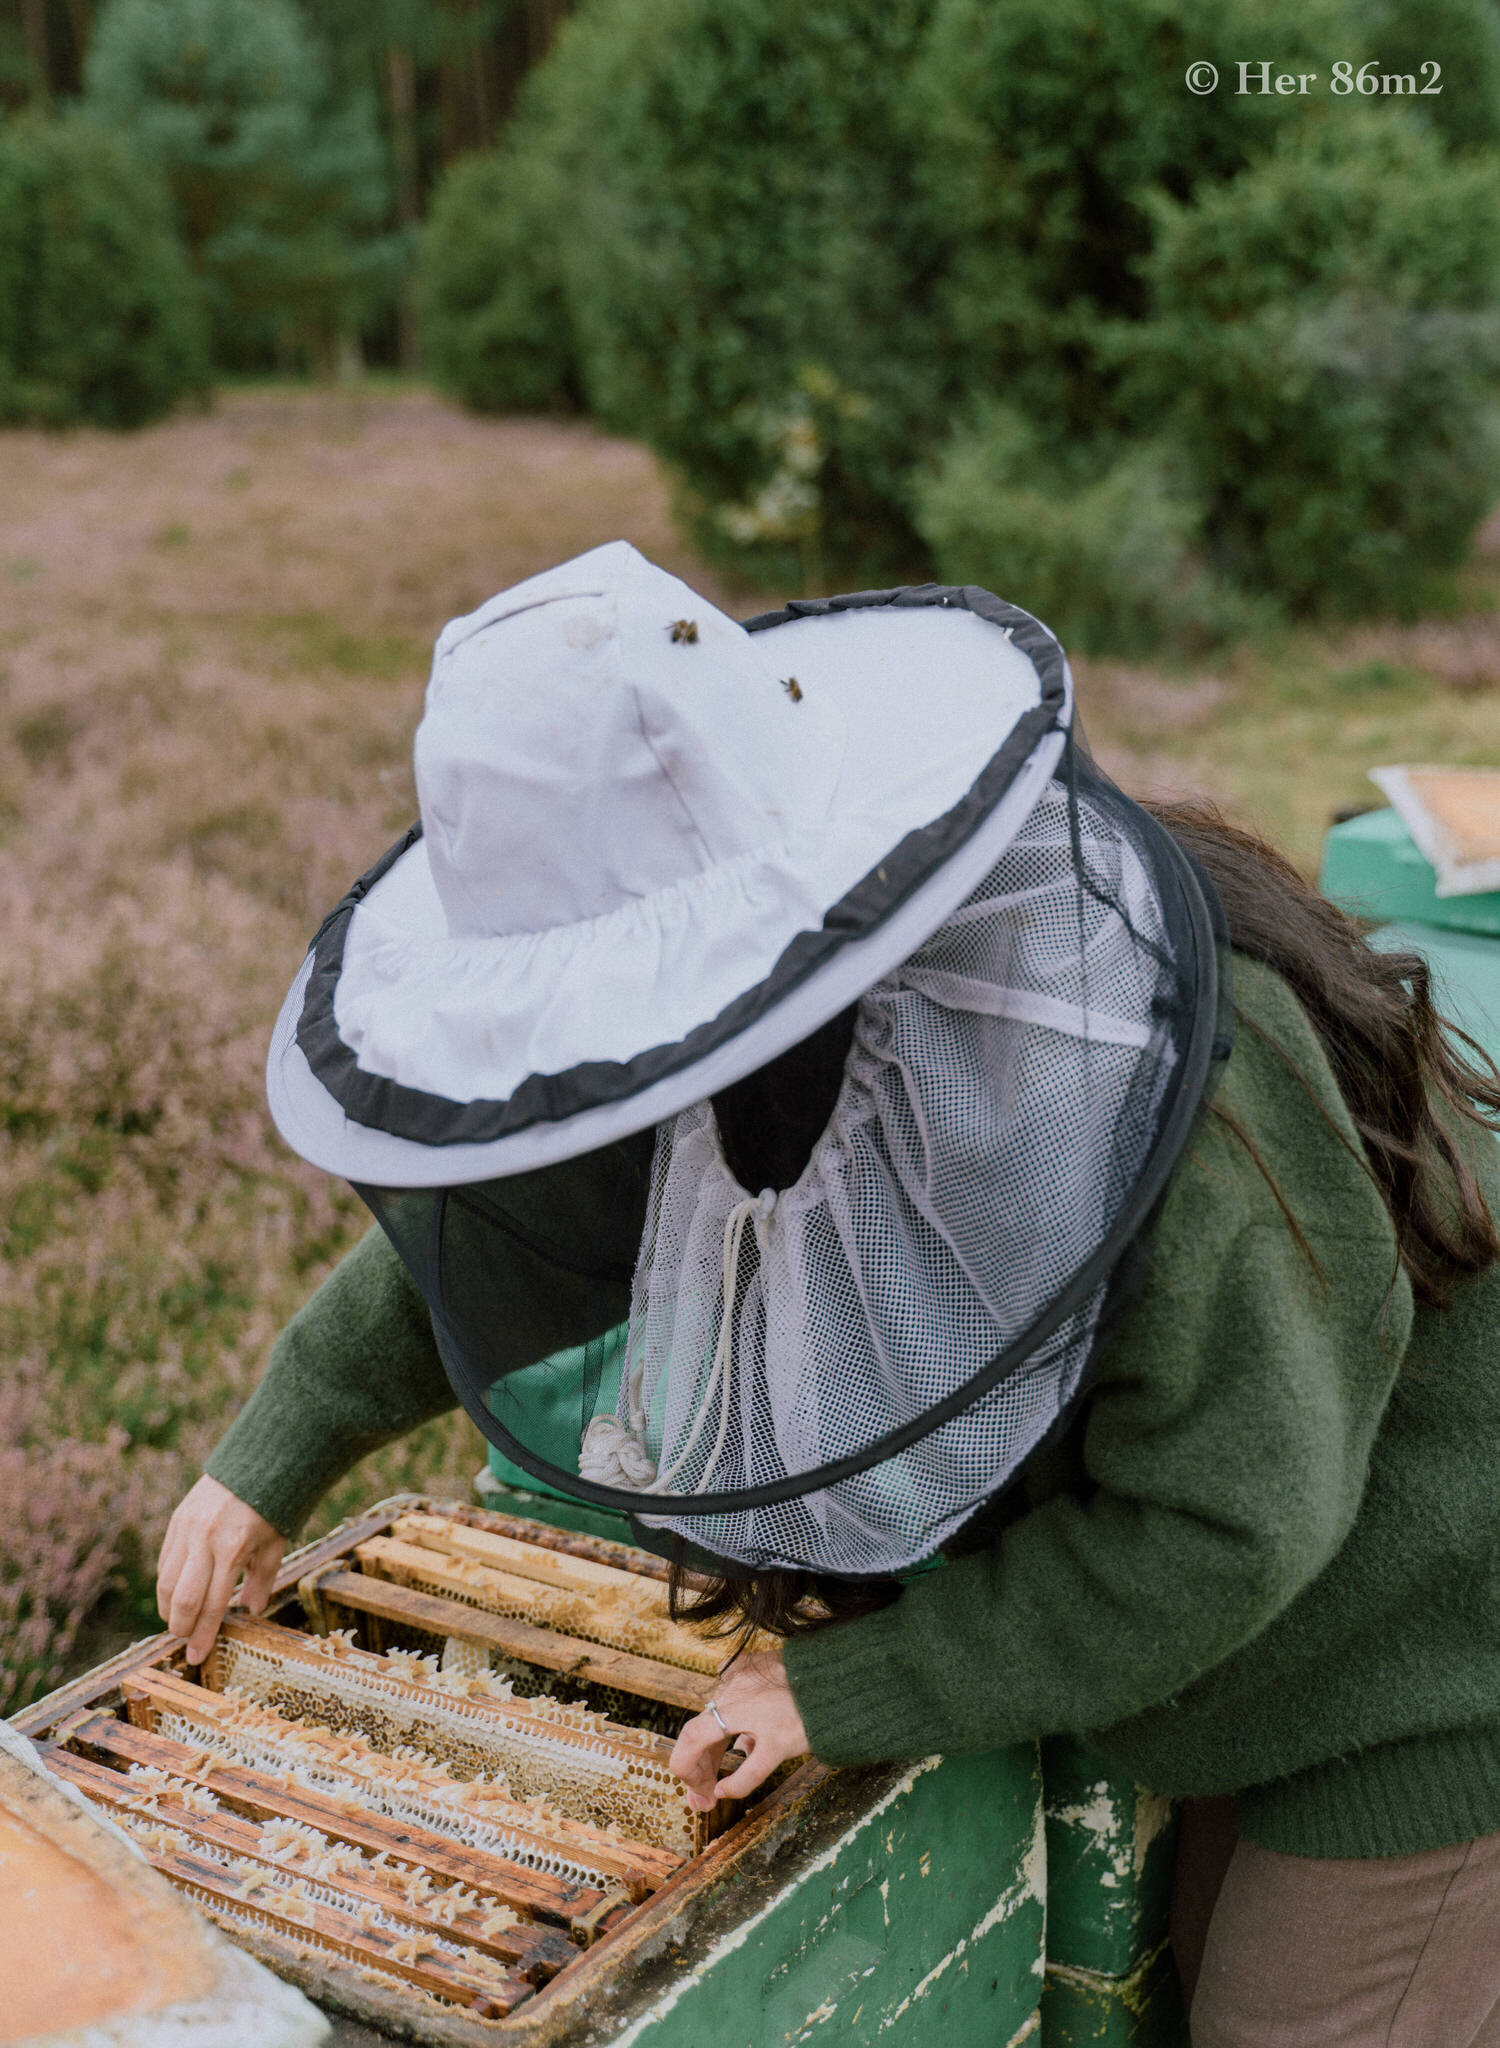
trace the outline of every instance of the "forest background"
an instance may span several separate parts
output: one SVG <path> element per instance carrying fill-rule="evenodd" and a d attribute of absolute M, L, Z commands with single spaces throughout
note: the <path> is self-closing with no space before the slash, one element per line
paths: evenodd
<path fill-rule="evenodd" d="M 550 562 L 622 533 L 734 612 L 797 592 L 930 577 L 986 583 L 1048 618 L 1073 648 L 1090 740 L 1130 790 L 1208 793 L 1312 868 L 1333 812 L 1374 802 L 1366 770 L 1389 760 L 1499 760 L 1500 0 L 506 0 L 4 0 L 0 7 L 0 1190 L 0 1712 L 150 1622 L 153 1552 L 167 1513 L 261 1370 L 272 1335 L 362 1227 L 354 1196 L 293 1161 L 268 1128 L 259 1076 L 270 1020 L 317 919 L 416 811 L 408 760 L 428 646 L 444 620 Z M 466 1487 L 479 1440 L 456 1419 L 375 1454 L 324 1504 L 323 1521 L 396 1486 Z M 1235 90 L 1241 60 L 1267 65 L 1267 90 Z M 1206 61 L 1220 89 L 1195 95 L 1185 70 Z"/>

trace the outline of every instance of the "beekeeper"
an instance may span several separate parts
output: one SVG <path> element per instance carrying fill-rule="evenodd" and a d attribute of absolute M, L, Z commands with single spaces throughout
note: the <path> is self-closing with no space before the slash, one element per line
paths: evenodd
<path fill-rule="evenodd" d="M 275 1121 L 303 1156 L 354 1184 L 378 1223 L 280 1336 L 263 1382 L 174 1516 L 161 1556 L 161 1613 L 202 1657 L 242 1571 L 252 1606 L 316 1498 L 363 1454 L 459 1401 L 513 1462 L 584 1500 L 630 1514 L 639 1537 L 708 1577 L 698 1611 L 775 1628 L 785 1649 L 741 1656 L 678 1741 L 674 1765 L 705 1806 L 732 1738 L 744 1754 L 721 1788 L 738 1797 L 804 1751 L 840 1765 L 1083 1731 L 1120 1769 L 1188 1805 L 1174 1934 L 1200 2045 L 1500 2043 L 1500 1149 L 1474 1109 L 1500 1097 L 1435 1019 L 1420 961 L 1375 951 L 1272 854 L 1201 809 L 1148 814 L 1094 770 L 1075 732 L 1067 662 L 1039 622 L 982 591 L 929 587 L 796 604 L 744 627 L 618 542 L 511 589 L 441 634 L 415 750 L 422 823 L 360 880 L 320 929 L 280 1016 L 268 1068 Z M 564 1446 L 535 1361 L 590 1343 Z M 629 1336 L 616 1372 L 592 1341 L 624 1320 Z"/>

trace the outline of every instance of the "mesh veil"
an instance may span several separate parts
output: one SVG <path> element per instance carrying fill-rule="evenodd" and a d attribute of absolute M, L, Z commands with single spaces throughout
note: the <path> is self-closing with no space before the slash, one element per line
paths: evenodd
<path fill-rule="evenodd" d="M 528 1249 L 570 1272 L 573 1324 L 557 1329 L 557 1344 L 583 1342 L 628 1314 L 630 1331 L 620 1374 L 586 1380 L 577 1477 L 528 1439 L 529 1402 L 505 1396 L 505 1376 L 530 1361 L 505 1356 L 503 1302 L 483 1284 L 486 1190 L 362 1191 L 424 1291 L 449 1374 L 476 1420 L 526 1470 L 744 1570 L 786 1566 L 852 1577 L 896 1572 L 929 1556 L 1005 1486 L 1079 1400 L 1124 1250 L 1142 1233 L 1226 1045 L 1210 892 L 1158 825 L 1087 768 L 1053 782 L 987 878 L 914 955 L 863 996 L 835 1110 L 797 1183 L 778 1193 L 741 1188 L 726 1164 L 710 1102 L 690 1108 L 657 1130 L 647 1178 L 642 1147 L 596 1159 L 590 1197 L 608 1225 L 580 1216 Z M 517 1257 L 512 1223 L 503 1258 Z"/>

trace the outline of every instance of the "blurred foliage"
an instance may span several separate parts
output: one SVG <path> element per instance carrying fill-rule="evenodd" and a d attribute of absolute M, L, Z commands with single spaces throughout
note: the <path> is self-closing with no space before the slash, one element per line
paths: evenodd
<path fill-rule="evenodd" d="M 1381 73 L 1412 78 L 1417 89 L 1410 103 L 1413 112 L 1456 147 L 1500 147 L 1500 4 L 1495 0 L 1362 0 L 1360 14 L 1364 48 L 1376 52 Z M 1438 76 L 1422 66 L 1439 65 Z M 1427 84 L 1441 87 L 1429 93 L 1421 90 Z"/>
<path fill-rule="evenodd" d="M 19 18 L 0 16 L 0 108 L 23 109 L 34 96 L 34 80 L 33 67 Z"/>
<path fill-rule="evenodd" d="M 100 0 L 30 0 L 0 17 L 0 112 L 62 113 L 84 95 L 100 121 L 125 131 L 145 158 L 168 172 L 194 262 L 207 288 L 215 364 L 235 372 L 306 371 L 349 377 L 364 360 L 422 367 L 410 247 L 430 189 L 445 165 L 492 145 L 512 108 L 520 82 L 545 53 L 573 0 Z"/>
<path fill-rule="evenodd" d="M 120 139 L 79 118 L 47 121 L 27 118 L 0 129 L 0 421 L 65 426 L 81 421 L 117 428 L 138 426 L 170 409 L 182 396 L 206 387 L 207 365 L 199 295 L 173 226 L 170 200 L 159 178 L 136 159 Z"/>
<path fill-rule="evenodd" d="M 1006 0 L 939 0 L 911 86 L 925 133 L 920 175 L 950 224 L 952 254 L 936 296 L 937 316 L 962 350 L 966 385 L 999 394 L 1044 421 L 1053 441 L 1140 429 L 1119 403 L 1120 369 L 1113 349 L 1100 346 L 1115 322 L 1145 317 L 1150 287 L 1140 268 L 1154 237 L 1143 194 L 1162 190 L 1181 200 L 1233 176 L 1288 127 L 1323 117 L 1327 101 L 1235 92 L 1236 64 L 1246 51 L 1275 50 L 1278 71 L 1328 70 L 1354 46 L 1343 0 Z M 1222 78 L 1219 91 L 1199 97 L 1185 88 L 1184 73 L 1191 61 L 1212 61 Z"/>
<path fill-rule="evenodd" d="M 1274 590 L 1302 609 L 1411 608 L 1430 570 L 1457 564 L 1496 492 L 1495 379 L 1500 360 L 1494 301 L 1500 272 L 1500 184 L 1492 157 L 1450 161 L 1433 136 L 1353 107 L 1335 119 L 1286 138 L 1261 162 L 1187 206 L 1158 195 L 1151 206 L 1156 244 L 1143 272 L 1151 288 L 1150 318 L 1122 344 L 1122 357 L 1138 366 L 1136 415 L 1165 420 L 1194 468 L 1212 555 L 1242 584 Z"/>
<path fill-rule="evenodd" d="M 647 438 L 683 478 L 682 506 L 698 544 L 773 581 L 799 577 L 809 559 L 897 566 L 915 552 L 901 480 L 922 435 L 955 395 L 935 329 L 929 291 L 939 253 L 903 118 L 903 99 L 931 0 L 899 0 L 877 9 L 853 0 L 809 10 L 789 0 L 596 0 L 570 22 L 529 88 L 526 115 L 495 163 L 486 196 L 534 253 L 520 281 L 509 267 L 492 273 L 491 294 L 505 301 L 491 333 L 491 354 L 531 330 L 575 338 L 578 381 L 594 414 L 611 427 Z M 456 350 L 444 331 L 458 298 L 452 238 L 434 232 L 427 250 L 429 344 L 440 361 Z M 515 372 L 491 370 L 487 402 L 510 403 Z M 479 325 L 471 271 L 460 312 L 471 331 Z M 447 222 L 446 197 L 438 197 L 434 230 Z M 560 286 L 567 321 L 553 311 Z"/>
<path fill-rule="evenodd" d="M 555 239 L 560 211 L 558 180 L 550 154 L 538 142 L 534 113 L 528 108 L 516 117 L 497 151 L 460 160 L 437 191 L 422 235 L 419 280 L 426 367 L 437 383 L 468 407 L 489 412 L 575 410 L 582 402 L 572 325 L 563 290 Z"/>
<path fill-rule="evenodd" d="M 1169 642 L 1190 651 L 1266 623 L 1265 612 L 1205 568 L 1200 553 L 1202 510 L 1178 455 L 1160 443 L 1132 442 L 1102 462 L 1076 454 L 1067 472 L 1050 459 L 1034 424 L 1013 407 L 988 402 L 947 444 L 936 467 L 916 488 L 916 521 L 948 581 L 987 584 L 1003 562 L 1005 584 L 1077 652 L 1135 654 Z"/>
<path fill-rule="evenodd" d="M 1491 497 L 1491 449 L 1500 75 L 1492 0 L 1077 0 L 848 0 L 809 13 L 785 0 L 587 0 L 528 85 L 524 112 L 493 156 L 458 167 L 437 197 L 422 256 L 430 349 L 445 384 L 469 404 L 502 411 L 581 397 L 601 422 L 647 440 L 673 467 L 692 536 L 705 552 L 763 583 L 806 587 L 938 570 L 1007 588 L 1094 645 L 1219 637 L 1271 599 L 1300 611 L 1407 603 L 1425 578 L 1459 560 Z M 1428 34 L 1448 95 L 1333 95 L 1333 66 L 1371 48 L 1402 64 Z M 1317 75 L 1308 94 L 1235 90 L 1245 50 L 1275 49 L 1274 71 Z M 1190 61 L 1215 62 L 1222 88 L 1198 97 L 1183 82 Z"/>
<path fill-rule="evenodd" d="M 330 368 L 342 343 L 393 289 L 403 259 L 400 239 L 384 228 L 389 199 L 386 159 L 370 94 L 348 89 L 336 93 L 294 0 L 106 0 L 88 57 L 86 105 L 164 173 L 174 194 L 179 224 L 207 293 L 217 361 L 230 365 L 263 359 L 267 351 L 289 368 L 299 360 Z"/>

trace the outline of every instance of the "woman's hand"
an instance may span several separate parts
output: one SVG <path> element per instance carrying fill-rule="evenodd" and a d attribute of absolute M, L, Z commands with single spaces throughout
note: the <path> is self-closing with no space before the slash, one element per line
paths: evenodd
<path fill-rule="evenodd" d="M 265 1608 L 287 1541 L 273 1525 L 214 1478 L 201 1476 L 173 1513 L 160 1554 L 157 1583 L 157 1609 L 171 1632 L 187 1639 L 187 1661 L 200 1663 L 209 1650 L 243 1572 L 243 1603 L 256 1613 Z"/>
<path fill-rule="evenodd" d="M 724 1726 L 707 1709 L 685 1724 L 672 1753 L 671 1768 L 687 1785 L 689 1803 L 696 1811 L 707 1811 L 722 1797 L 742 1798 L 762 1784 L 783 1761 L 809 1752 L 806 1732 L 786 1676 L 780 1649 L 746 1655 L 734 1660 L 720 1677 L 713 1697 Z M 718 1770 L 732 1736 L 739 1736 L 747 1759 L 728 1778 L 718 1779 Z"/>

